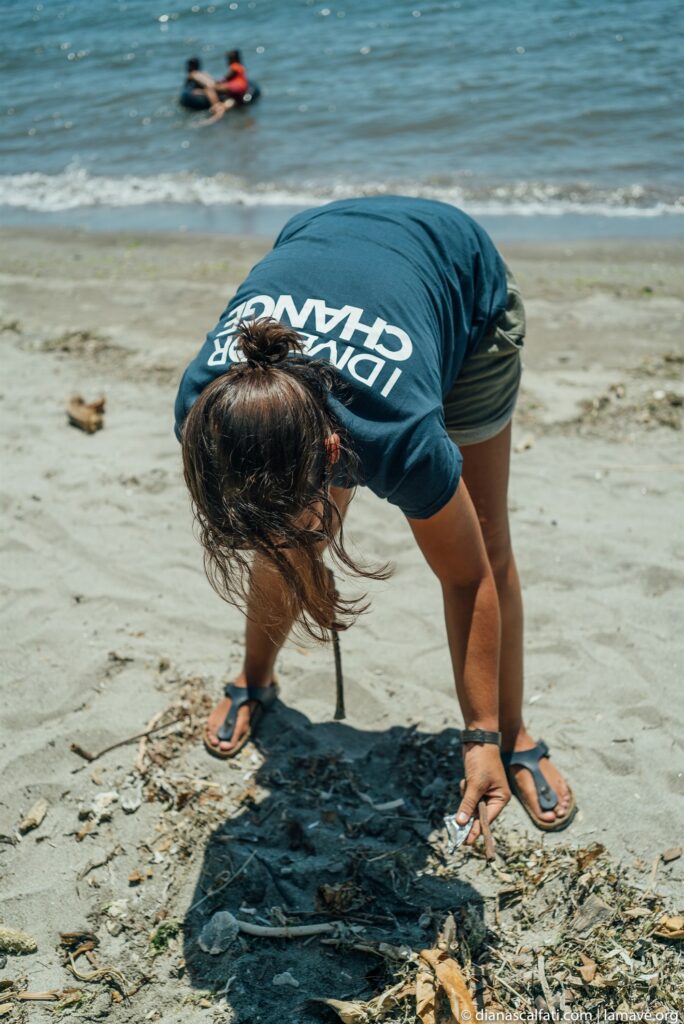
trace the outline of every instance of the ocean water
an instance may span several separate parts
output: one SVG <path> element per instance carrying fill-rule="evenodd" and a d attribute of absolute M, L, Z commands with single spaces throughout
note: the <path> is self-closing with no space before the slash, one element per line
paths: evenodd
<path fill-rule="evenodd" d="M 461 205 L 478 217 L 596 217 L 669 223 L 670 234 L 684 223 L 684 153 L 681 106 L 684 89 L 681 0 L 447 0 L 440 2 L 369 0 L 234 0 L 217 4 L 187 0 L 4 0 L 0 13 L 3 52 L 0 115 L 0 214 L 15 222 L 39 215 L 64 221 L 86 211 L 108 224 L 119 211 L 136 209 L 136 224 L 157 224 L 163 212 L 187 225 L 202 224 L 225 209 L 251 210 L 257 223 L 267 210 L 291 208 L 358 193 L 393 192 L 432 196 Z M 263 97 L 251 108 L 231 112 L 213 127 L 202 127 L 202 114 L 186 113 L 177 104 L 185 59 L 198 54 L 207 71 L 220 75 L 225 49 L 239 47 L 251 78 L 259 83 Z"/>

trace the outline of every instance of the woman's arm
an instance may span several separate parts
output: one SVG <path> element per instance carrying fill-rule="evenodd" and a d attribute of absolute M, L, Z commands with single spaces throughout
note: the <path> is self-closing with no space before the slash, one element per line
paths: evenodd
<path fill-rule="evenodd" d="M 462 479 L 455 495 L 437 514 L 425 520 L 408 519 L 409 524 L 424 557 L 442 585 L 447 634 L 458 697 L 466 728 L 479 728 L 491 731 L 498 731 L 498 682 L 500 647 L 500 618 L 496 588 L 476 513 L 465 484 Z M 498 749 L 492 745 L 466 744 L 464 754 L 466 774 L 466 787 L 458 818 L 466 821 L 476 810 L 479 799 L 485 797 L 490 822 L 501 811 L 510 797 Z M 471 842 L 477 838 L 480 827 L 476 825 L 471 834 Z"/>

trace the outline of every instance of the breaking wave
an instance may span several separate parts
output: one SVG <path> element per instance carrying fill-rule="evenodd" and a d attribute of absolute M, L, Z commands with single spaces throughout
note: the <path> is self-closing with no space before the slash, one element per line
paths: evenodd
<path fill-rule="evenodd" d="M 463 207 L 475 215 L 562 215 L 568 213 L 621 217 L 653 217 L 684 214 L 684 193 L 676 188 L 651 188 L 638 184 L 612 188 L 603 188 L 582 183 L 551 183 L 528 181 L 489 185 L 467 180 L 451 181 L 435 179 L 425 182 L 397 181 L 389 183 L 319 185 L 314 183 L 299 185 L 252 183 L 224 174 L 207 177 L 189 173 L 111 176 L 92 175 L 82 167 L 70 166 L 62 172 L 53 175 L 36 172 L 0 175 L 0 205 L 49 213 L 92 207 L 118 208 L 160 204 L 168 205 L 305 207 L 356 195 L 401 194 L 437 199 Z"/>

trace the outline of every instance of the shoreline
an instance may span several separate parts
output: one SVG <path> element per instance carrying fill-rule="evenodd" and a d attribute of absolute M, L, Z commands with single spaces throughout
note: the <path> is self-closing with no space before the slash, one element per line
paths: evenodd
<path fill-rule="evenodd" d="M 160 203 L 125 207 L 96 206 L 51 212 L 30 210 L 23 208 L 1 207 L 4 229 L 88 230 L 94 233 L 122 231 L 135 234 L 166 233 L 176 234 L 237 235 L 259 238 L 274 238 L 288 219 L 309 205 L 209 205 Z M 677 214 L 605 214 L 581 212 L 547 213 L 536 212 L 527 214 L 512 213 L 473 213 L 474 218 L 499 242 L 606 241 L 629 240 L 684 241 L 684 216 Z"/>

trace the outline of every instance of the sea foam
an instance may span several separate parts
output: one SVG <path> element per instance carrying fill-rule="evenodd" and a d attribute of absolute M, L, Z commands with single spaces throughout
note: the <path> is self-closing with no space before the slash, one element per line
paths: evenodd
<path fill-rule="evenodd" d="M 437 199 L 465 208 L 474 215 L 514 215 L 521 216 L 579 214 L 620 217 L 653 217 L 684 214 L 684 197 L 675 190 L 653 189 L 637 184 L 611 189 L 602 189 L 582 183 L 558 185 L 540 182 L 520 182 L 486 185 L 480 183 L 439 181 L 428 183 L 401 181 L 390 183 L 303 184 L 251 183 L 226 174 L 203 176 L 187 172 L 143 176 L 139 175 L 105 176 L 92 174 L 82 167 L 70 166 L 60 173 L 52 174 L 33 172 L 0 176 L 0 206 L 50 213 L 92 207 L 122 208 L 158 204 L 174 205 L 271 207 L 290 206 L 307 207 L 357 195 L 402 194 Z"/>

